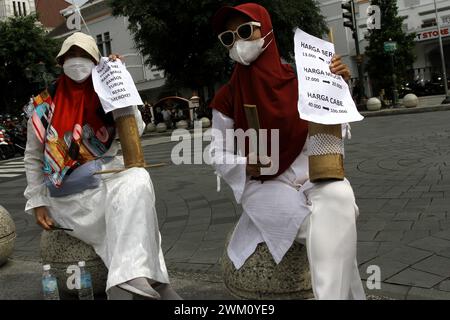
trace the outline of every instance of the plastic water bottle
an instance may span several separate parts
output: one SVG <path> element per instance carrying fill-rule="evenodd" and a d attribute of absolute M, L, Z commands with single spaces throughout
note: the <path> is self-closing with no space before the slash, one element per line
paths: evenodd
<path fill-rule="evenodd" d="M 85 261 L 79 261 L 78 265 L 80 269 L 80 288 L 78 292 L 79 300 L 94 300 L 92 284 L 91 275 L 86 269 Z"/>
<path fill-rule="evenodd" d="M 46 300 L 60 300 L 58 288 L 57 280 L 55 276 L 51 274 L 51 266 L 49 265 L 44 265 L 43 267 L 44 273 L 43 271 L 42 282 L 44 298 Z"/>

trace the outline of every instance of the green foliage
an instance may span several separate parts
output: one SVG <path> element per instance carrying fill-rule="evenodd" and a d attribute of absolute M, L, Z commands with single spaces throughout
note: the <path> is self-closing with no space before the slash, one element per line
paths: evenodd
<path fill-rule="evenodd" d="M 55 65 L 56 65 L 55 57 L 59 48 L 59 42 L 48 38 L 44 29 L 38 25 L 36 16 L 18 17 L 10 18 L 0 24 L 0 92 L 1 96 L 0 101 L 0 113 L 7 112 L 13 113 L 20 112 L 20 108 L 27 102 L 32 94 L 39 89 L 37 78 L 42 78 L 38 71 L 38 63 L 43 62 L 46 67 L 46 71 L 51 74 L 56 71 Z M 31 69 L 34 79 L 27 79 L 26 72 L 27 68 Z"/>
<path fill-rule="evenodd" d="M 227 79 L 232 68 L 226 49 L 222 47 L 212 29 L 211 22 L 214 13 L 221 7 L 225 5 L 236 5 L 249 1 L 199 0 L 173 0 L 169 1 L 151 0 L 110 0 L 115 15 L 128 16 L 131 28 L 137 46 L 143 54 L 149 57 L 146 63 L 164 69 L 171 82 L 176 85 L 194 88 L 211 85 L 215 82 Z M 293 29 L 298 26 L 307 32 L 319 36 L 328 30 L 315 0 L 262 0 L 253 2 L 259 3 L 269 10 L 273 21 L 274 29 L 281 55 L 290 62 L 293 56 Z"/>
<path fill-rule="evenodd" d="M 384 42 L 392 40 L 397 42 L 397 50 L 394 56 L 395 73 L 397 77 L 397 86 L 407 78 L 407 72 L 411 67 L 416 58 L 414 52 L 415 42 L 414 44 L 415 33 L 407 34 L 402 29 L 402 25 L 405 18 L 398 16 L 398 9 L 396 0 L 372 0 L 370 4 L 380 6 L 381 14 L 381 29 L 377 30 L 372 30 L 370 33 L 369 45 L 366 49 L 365 53 L 369 60 L 366 67 L 370 77 L 374 90 L 374 94 L 378 94 L 379 91 L 385 87 L 386 93 L 391 94 L 392 80 L 392 73 L 390 63 L 390 58 L 389 54 L 384 52 Z"/>

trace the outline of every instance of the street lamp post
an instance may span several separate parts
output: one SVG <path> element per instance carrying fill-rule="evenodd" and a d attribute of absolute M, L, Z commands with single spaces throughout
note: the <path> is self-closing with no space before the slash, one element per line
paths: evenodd
<path fill-rule="evenodd" d="M 445 93 L 445 98 L 442 104 L 449 104 L 450 102 L 450 98 L 449 94 L 447 77 L 446 70 L 445 58 L 444 54 L 440 24 L 439 20 L 437 7 L 436 0 L 434 0 L 434 5 L 436 18 L 436 22 L 438 31 L 438 35 L 440 48 L 441 59 L 443 76 Z"/>

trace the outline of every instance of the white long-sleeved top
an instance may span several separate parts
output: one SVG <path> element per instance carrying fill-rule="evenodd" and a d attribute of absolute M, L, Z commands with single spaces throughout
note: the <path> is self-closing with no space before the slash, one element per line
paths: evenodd
<path fill-rule="evenodd" d="M 212 163 L 218 176 L 224 179 L 231 188 L 238 203 L 242 204 L 243 212 L 230 241 L 227 251 L 236 268 L 240 268 L 254 251 L 259 243 L 264 242 L 266 243 L 276 263 L 280 262 L 293 243 L 303 221 L 311 211 L 310 204 L 304 193 L 315 185 L 309 181 L 307 149 L 308 139 L 302 152 L 287 170 L 276 178 L 262 183 L 256 180 L 250 180 L 246 173 L 247 158 L 234 153 L 234 144 L 227 145 L 224 140 L 226 136 L 226 130 L 234 130 L 234 120 L 213 109 L 213 136 L 211 147 Z M 343 125 L 343 138 L 349 133 L 349 125 Z"/>
<path fill-rule="evenodd" d="M 44 147 L 37 137 L 34 130 L 32 122 L 30 117 L 27 126 L 27 142 L 24 159 L 27 181 L 27 186 L 24 195 L 27 200 L 25 208 L 25 212 L 29 214 L 33 214 L 33 209 L 42 206 L 49 206 L 49 194 L 44 179 L 44 175 L 42 170 L 43 166 L 43 155 Z M 145 129 L 145 124 L 142 119 L 141 113 L 139 112 L 138 108 L 134 106 L 133 109 L 137 123 L 140 135 L 142 135 Z M 104 157 L 112 157 L 116 156 L 119 149 L 119 142 L 114 140 L 109 150 L 104 155 Z"/>

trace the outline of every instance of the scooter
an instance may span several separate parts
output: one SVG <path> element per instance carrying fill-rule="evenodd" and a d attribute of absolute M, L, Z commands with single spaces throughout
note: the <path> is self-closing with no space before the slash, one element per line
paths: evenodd
<path fill-rule="evenodd" d="M 9 136 L 4 129 L 0 129 L 0 147 L 2 150 L 2 154 L 3 160 L 12 158 L 16 154 L 14 145 Z"/>

